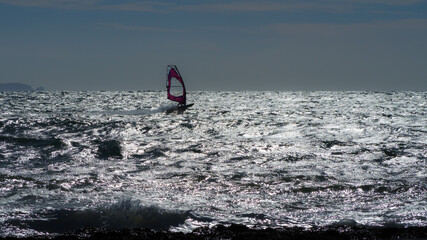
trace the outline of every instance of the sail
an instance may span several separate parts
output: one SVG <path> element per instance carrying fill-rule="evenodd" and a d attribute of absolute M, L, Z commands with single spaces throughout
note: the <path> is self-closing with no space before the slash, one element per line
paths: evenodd
<path fill-rule="evenodd" d="M 167 98 L 180 104 L 186 104 L 186 91 L 184 83 L 181 75 L 179 72 L 178 68 L 174 65 L 168 65 L 167 70 Z"/>

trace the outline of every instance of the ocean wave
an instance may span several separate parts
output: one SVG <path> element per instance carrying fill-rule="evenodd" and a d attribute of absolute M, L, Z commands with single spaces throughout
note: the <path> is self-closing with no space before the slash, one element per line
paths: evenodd
<path fill-rule="evenodd" d="M 0 135 L 0 142 L 3 142 L 15 145 L 15 146 L 34 147 L 36 148 L 41 147 L 41 148 L 46 147 L 52 147 L 58 149 L 59 149 L 65 146 L 65 145 L 61 139 L 53 138 L 49 138 L 45 139 L 41 138 L 25 137 L 17 137 L 4 135 Z"/>
<path fill-rule="evenodd" d="M 119 229 L 148 228 L 158 230 L 166 230 L 170 228 L 184 223 L 189 216 L 189 212 L 174 212 L 162 209 L 155 206 L 142 206 L 138 200 L 125 199 L 109 206 L 104 207 L 100 206 L 95 209 L 44 209 L 34 212 L 30 219 L 12 219 L 8 220 L 4 223 L 11 228 L 18 227 L 20 228 L 25 227 L 35 231 L 39 234 L 47 233 L 51 234 L 56 233 L 63 233 L 75 231 L 84 228 L 93 228 L 110 230 Z"/>
<path fill-rule="evenodd" d="M 425 113 L 426 92 L 405 92 L 382 93 L 359 92 L 192 92 L 190 96 L 195 105 L 182 113 L 168 113 L 168 109 L 176 107 L 169 104 L 161 92 L 57 92 L 1 94 L 0 100 L 3 104 L 0 113 L 0 229 L 0 236 L 7 232 L 14 236 L 27 236 L 25 231 L 43 231 L 56 225 L 64 227 L 61 231 L 70 231 L 88 226 L 99 230 L 104 227 L 156 227 L 186 232 L 190 232 L 199 227 L 211 227 L 217 224 L 265 228 L 327 226 L 342 219 L 357 222 L 356 226 L 382 226 L 386 223 L 393 223 L 408 227 L 421 227 L 427 224 L 425 213 L 426 176 L 425 172 L 427 119 Z M 125 196 L 142 202 L 117 201 Z M 80 226 L 79 218 L 89 219 Z"/>

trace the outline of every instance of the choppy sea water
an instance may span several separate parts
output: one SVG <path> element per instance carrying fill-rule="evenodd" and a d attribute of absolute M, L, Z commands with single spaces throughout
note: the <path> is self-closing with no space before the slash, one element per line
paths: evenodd
<path fill-rule="evenodd" d="M 174 104 L 167 101 L 163 91 L 140 91 L 135 92 L 40 92 L 0 93 L 0 236 L 14 236 L 47 235 L 75 230 L 87 226 L 106 229 L 137 228 L 165 229 L 187 232 L 201 226 L 237 224 L 261 228 L 327 226 L 337 224 L 359 224 L 365 226 L 427 226 L 427 92 L 189 92 L 188 100 L 196 105 L 181 113 L 168 111 Z"/>

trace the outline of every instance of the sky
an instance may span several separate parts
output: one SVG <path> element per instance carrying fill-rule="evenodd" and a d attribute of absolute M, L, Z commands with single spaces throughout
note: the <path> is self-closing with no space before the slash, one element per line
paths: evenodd
<path fill-rule="evenodd" d="M 0 0 L 0 83 L 18 82 L 28 84 L 34 87 L 42 86 L 47 90 L 164 90 L 167 64 L 178 65 L 188 90 L 271 90 L 278 91 L 347 90 L 390 91 L 408 90 L 427 91 L 427 0 L 238 0 L 232 1 L 214 0 L 166 0 L 162 1 L 108 0 Z"/>

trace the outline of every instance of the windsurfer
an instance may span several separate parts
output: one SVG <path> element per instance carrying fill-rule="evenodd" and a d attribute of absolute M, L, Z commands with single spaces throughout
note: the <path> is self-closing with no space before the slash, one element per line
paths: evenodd
<path fill-rule="evenodd" d="M 178 69 L 175 65 L 168 65 L 167 70 L 167 78 L 166 82 L 167 92 L 167 98 L 178 103 L 178 108 L 183 109 L 184 109 L 193 105 L 193 104 L 186 105 L 186 91 L 183 79 Z M 172 93 L 171 88 L 175 89 Z M 171 83 L 173 82 L 174 84 Z"/>

